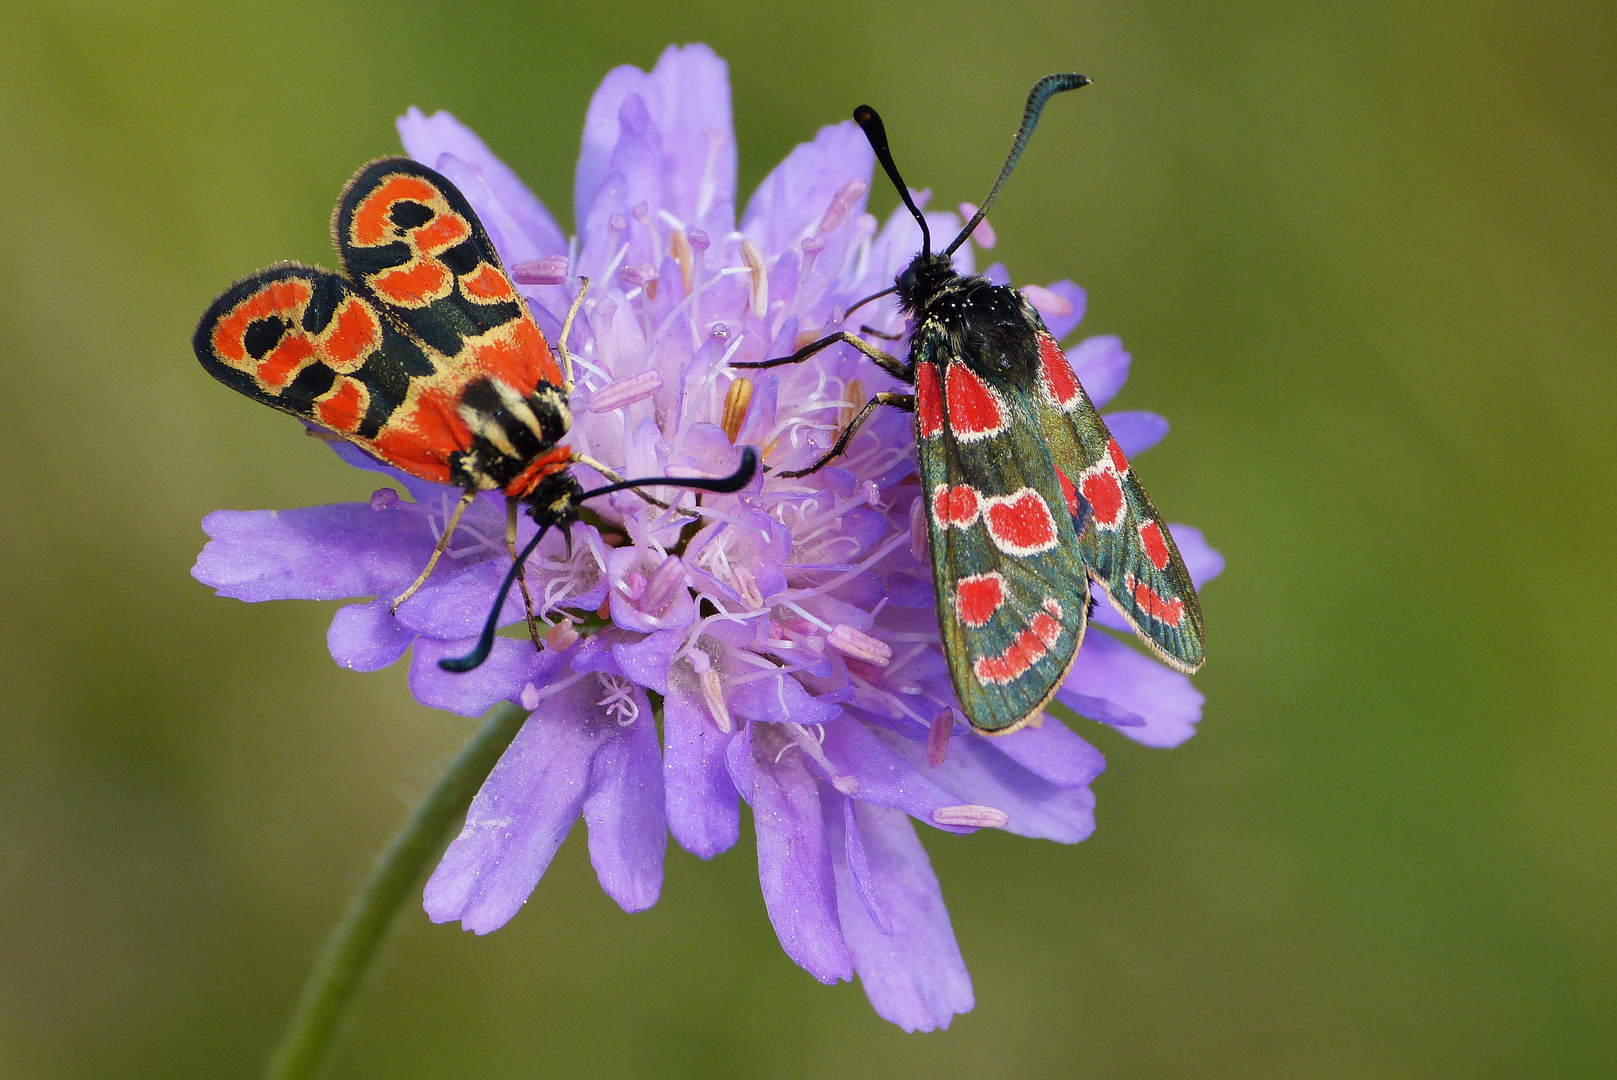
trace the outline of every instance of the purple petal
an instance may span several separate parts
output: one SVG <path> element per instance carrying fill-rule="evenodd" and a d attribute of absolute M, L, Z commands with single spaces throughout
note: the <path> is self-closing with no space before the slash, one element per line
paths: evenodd
<path fill-rule="evenodd" d="M 757 837 L 760 881 L 769 916 L 785 953 L 817 979 L 827 984 L 852 977 L 852 962 L 842 935 L 830 852 L 820 805 L 819 784 L 801 763 L 800 754 L 787 754 L 778 764 L 767 759 L 779 748 L 765 742 L 754 750 L 754 784 L 750 799 Z"/>
<path fill-rule="evenodd" d="M 440 156 L 449 154 L 465 163 L 478 175 L 498 204 L 499 209 L 516 225 L 531 254 L 522 253 L 522 259 L 567 253 L 567 238 L 542 203 L 503 161 L 496 157 L 476 134 L 445 110 L 426 117 L 418 108 L 412 107 L 396 122 L 401 141 L 409 156 L 429 166 L 438 169 Z M 463 190 L 487 224 L 484 207 Z M 500 250 L 509 267 L 511 257 L 505 249 Z"/>
<path fill-rule="evenodd" d="M 586 117 L 583 142 L 575 177 L 575 215 L 581 223 L 589 214 L 612 167 L 612 157 L 620 138 L 620 110 L 629 95 L 641 96 L 649 119 L 659 131 L 663 151 L 658 166 L 662 190 L 657 208 L 667 209 L 690 225 L 721 237 L 733 228 L 736 162 L 727 66 L 706 44 L 667 48 L 650 74 L 628 65 L 610 71 L 592 98 Z"/>
<path fill-rule="evenodd" d="M 350 605 L 338 610 L 328 630 L 328 647 L 335 661 L 341 666 L 363 672 L 379 670 L 397 661 L 409 647 L 416 635 L 404 627 L 388 612 L 392 602 L 392 595 L 385 595 L 370 603 Z"/>
<path fill-rule="evenodd" d="M 835 865 L 837 838 L 830 819 L 840 813 L 844 839 L 842 846 L 845 862 L 857 893 L 869 918 L 883 935 L 893 935 L 894 928 L 877 892 L 876 886 L 855 813 L 855 801 L 835 790 L 821 786 L 828 827 L 828 837 L 833 850 L 833 860 Z"/>
<path fill-rule="evenodd" d="M 1081 323 L 1086 311 L 1087 295 L 1084 289 L 1069 280 L 1063 279 L 1045 287 L 1047 291 L 1066 301 L 1069 309 L 1064 313 L 1039 311 L 1050 334 L 1059 342 L 1068 336 Z M 1087 381 L 1084 385 L 1088 389 Z"/>
<path fill-rule="evenodd" d="M 280 599 L 342 599 L 386 593 L 411 581 L 425 564 L 435 542 L 423 516 L 398 507 L 375 511 L 367 503 L 347 503 L 281 511 L 217 511 L 204 517 L 202 527 L 210 537 L 191 574 L 223 595 L 251 602 Z"/>
<path fill-rule="evenodd" d="M 1122 734 L 1144 745 L 1162 748 L 1177 746 L 1194 734 L 1204 699 L 1187 677 L 1104 633 L 1095 632 L 1087 636 L 1078 658 L 1058 694 L 1058 699 L 1083 715 L 1088 699 L 1098 699 L 1146 721 L 1143 725 L 1120 727 Z"/>
<path fill-rule="evenodd" d="M 1066 351 L 1069 363 L 1097 409 L 1102 407 L 1114 397 L 1126 381 L 1131 357 L 1123 348 L 1120 339 L 1115 336 L 1106 335 L 1087 338 Z"/>
<path fill-rule="evenodd" d="M 668 831 L 664 811 L 663 777 L 654 716 L 644 692 L 635 687 L 632 696 L 639 715 L 632 723 L 622 727 L 613 717 L 601 717 L 598 701 L 594 722 L 607 731 L 607 738 L 595 755 L 590 772 L 590 793 L 582 805 L 589 832 L 589 852 L 602 888 L 628 912 L 642 911 L 656 904 L 660 891 Z"/>
<path fill-rule="evenodd" d="M 474 637 L 480 634 L 498 589 L 511 564 L 508 555 L 479 552 L 463 560 L 443 558 L 425 585 L 399 608 L 398 618 L 402 625 L 421 636 L 442 639 L 457 639 Z M 506 598 L 497 621 L 498 626 L 510 625 L 525 618 L 521 595 L 514 587 Z M 530 574 L 530 588 L 543 585 Z"/>
<path fill-rule="evenodd" d="M 799 144 L 762 182 L 749 201 L 742 218 L 741 231 L 755 240 L 766 255 L 782 254 L 817 227 L 835 197 L 850 180 L 872 181 L 874 154 L 860 129 L 851 120 L 821 128 L 812 142 Z M 827 237 L 827 248 L 817 257 L 831 265 L 841 265 L 847 229 L 841 225 Z M 848 210 L 846 220 L 853 221 L 864 211 L 866 196 L 860 196 Z"/>
<path fill-rule="evenodd" d="M 475 643 L 474 639 L 443 641 L 418 637 L 412 659 L 409 683 L 412 694 L 423 704 L 468 716 L 479 716 L 499 701 L 518 701 L 524 687 L 530 684 L 542 689 L 548 684 L 567 675 L 564 667 L 571 654 L 536 650 L 530 640 L 496 637 L 490 656 L 483 664 L 469 672 L 459 673 L 445 671 L 439 667 L 438 660 L 467 654 Z"/>
<path fill-rule="evenodd" d="M 1094 794 L 1087 788 L 1062 788 L 1037 776 L 994 746 L 995 740 L 973 733 L 952 738 L 946 759 L 933 770 L 927 763 L 925 744 L 879 729 L 875 732 L 887 745 L 919 771 L 927 768 L 934 783 L 957 796 L 957 803 L 991 806 L 1008 814 L 1007 832 L 1075 844 L 1093 833 Z"/>
<path fill-rule="evenodd" d="M 927 1031 L 948 1027 L 954 1015 L 968 1012 L 975 1006 L 971 980 L 958 947 L 935 874 L 909 820 L 899 811 L 854 801 L 854 812 L 869 865 L 871 883 L 892 923 L 890 935 L 873 920 L 860 897 L 847 858 L 835 860 L 838 905 L 843 931 L 857 974 L 877 1014 L 908 1031 Z M 843 822 L 827 820 L 828 830 L 836 834 Z M 833 852 L 842 850 L 833 834 Z"/>
<path fill-rule="evenodd" d="M 825 725 L 824 752 L 840 773 L 857 777 L 860 786 L 855 794 L 857 799 L 897 809 L 935 826 L 932 814 L 942 807 L 958 805 L 962 800 L 936 784 L 915 765 L 896 754 L 861 723 L 850 716 Z M 974 830 L 959 828 L 948 831 L 970 832 Z"/>
<path fill-rule="evenodd" d="M 732 847 L 739 837 L 739 798 L 726 764 L 726 751 L 734 735 L 720 732 L 706 705 L 691 664 L 681 660 L 668 672 L 664 711 L 664 768 L 668 826 L 676 841 L 691 854 L 706 859 Z"/>
<path fill-rule="evenodd" d="M 777 723 L 789 721 L 805 725 L 825 723 L 837 719 L 841 711 L 837 706 L 814 699 L 795 678 L 774 673 L 770 668 L 757 666 L 737 660 L 730 660 L 721 665 L 725 676 L 724 693 L 730 711 L 737 716 L 752 720 Z"/>
<path fill-rule="evenodd" d="M 685 634 L 678 629 L 658 632 L 636 640 L 632 639 L 613 644 L 612 651 L 621 671 L 637 684 L 664 695 L 669 693 L 669 670 L 672 656 L 682 645 Z"/>
<path fill-rule="evenodd" d="M 604 729 L 583 719 L 589 698 L 577 688 L 542 701 L 501 758 L 469 808 L 464 829 L 451 844 L 426 886 L 424 908 L 433 922 L 461 921 L 465 929 L 481 934 L 502 927 L 526 901 L 580 813 L 586 799 L 592 758 L 606 736 Z"/>
<path fill-rule="evenodd" d="M 1107 427 L 1127 457 L 1132 458 L 1156 445 L 1166 436 L 1169 430 L 1169 425 L 1166 419 L 1157 414 L 1145 411 L 1121 411 L 1107 414 L 1103 418 Z"/>
<path fill-rule="evenodd" d="M 1087 786 L 1105 770 L 1105 761 L 1100 752 L 1072 731 L 1056 717 L 1047 716 L 1039 726 L 1029 725 L 1008 735 L 994 737 L 993 746 L 1035 774 L 1060 787 L 1071 788 Z"/>

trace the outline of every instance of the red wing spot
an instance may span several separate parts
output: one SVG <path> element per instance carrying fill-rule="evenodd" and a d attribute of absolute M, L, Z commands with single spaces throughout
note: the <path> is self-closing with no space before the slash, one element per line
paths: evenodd
<path fill-rule="evenodd" d="M 1047 647 L 1053 647 L 1061 632 L 1062 627 L 1059 621 L 1048 613 L 1040 612 L 1034 616 L 1029 628 L 1035 637 Z"/>
<path fill-rule="evenodd" d="M 924 438 L 935 437 L 943 431 L 943 419 L 941 401 L 941 391 L 936 367 L 932 363 L 924 362 L 918 365 L 916 378 L 917 396 L 917 419 L 919 434 Z"/>
<path fill-rule="evenodd" d="M 401 305 L 418 306 L 447 294 L 449 283 L 449 271 L 440 262 L 430 259 L 418 259 L 402 267 L 385 271 L 370 278 L 368 282 L 374 291 L 387 300 Z"/>
<path fill-rule="evenodd" d="M 1032 555 L 1055 547 L 1057 543 L 1056 523 L 1043 497 L 1034 488 L 1026 487 L 1009 496 L 988 500 L 984 513 L 985 522 L 994 545 L 1007 554 L 1018 556 Z"/>
<path fill-rule="evenodd" d="M 1080 484 L 1083 496 L 1093 506 L 1095 525 L 1107 529 L 1115 529 L 1121 524 L 1125 503 L 1124 494 L 1118 476 L 1103 465 L 1099 470 L 1087 472 L 1081 476 Z"/>
<path fill-rule="evenodd" d="M 460 284 L 467 296 L 475 301 L 488 302 L 511 301 L 514 297 L 514 291 L 507 276 L 488 263 L 480 263 L 477 268 L 470 273 L 461 277 Z"/>
<path fill-rule="evenodd" d="M 258 366 L 256 372 L 258 380 L 269 389 L 278 391 L 291 380 L 294 375 L 315 352 L 314 344 L 308 337 L 300 333 L 293 333 L 283 338 L 279 344 L 265 356 Z"/>
<path fill-rule="evenodd" d="M 1044 389 L 1052 404 L 1066 412 L 1076 405 L 1082 394 L 1081 388 L 1064 353 L 1054 339 L 1045 333 L 1039 337 L 1041 363 Z"/>
<path fill-rule="evenodd" d="M 1144 582 L 1133 583 L 1132 578 L 1127 578 L 1125 584 L 1132 585 L 1134 599 L 1138 607 L 1152 618 L 1171 627 L 1177 627 L 1182 624 L 1184 616 L 1184 602 L 1177 598 L 1165 598 Z"/>
<path fill-rule="evenodd" d="M 981 683 L 1003 685 L 1011 682 L 1023 675 L 1048 653 L 1048 646 L 1042 635 L 1031 626 L 1022 632 L 1008 649 L 998 657 L 981 657 L 973 663 L 973 671 Z M 1054 624 L 1054 632 L 1049 634 L 1048 642 L 1053 643 L 1060 631 L 1060 626 L 1046 614 L 1035 615 L 1034 623 L 1040 630 L 1049 632 L 1049 626 L 1039 622 L 1043 619 Z"/>
<path fill-rule="evenodd" d="M 216 324 L 212 336 L 213 349 L 230 364 L 244 369 L 250 366 L 244 339 L 249 326 L 254 322 L 272 315 L 280 315 L 295 325 L 299 322 L 302 310 L 313 292 L 309 282 L 301 279 L 275 281 L 241 302 Z"/>
<path fill-rule="evenodd" d="M 1140 538 L 1145 551 L 1152 564 L 1159 570 L 1165 569 L 1169 561 L 1169 552 L 1159 524 L 1155 520 L 1146 522 L 1139 527 Z"/>
<path fill-rule="evenodd" d="M 409 200 L 430 205 L 440 194 L 438 189 L 423 178 L 400 174 L 386 177 L 356 208 L 350 227 L 351 240 L 359 246 L 372 246 L 392 240 L 392 223 L 389 215 L 395 202 Z"/>
<path fill-rule="evenodd" d="M 429 255 L 435 255 L 459 243 L 471 235 L 471 228 L 460 215 L 446 211 L 438 211 L 434 219 L 413 230 L 412 237 L 419 251 Z"/>
<path fill-rule="evenodd" d="M 961 621 L 968 627 L 976 628 L 986 624 L 1005 600 L 1005 588 L 1003 576 L 995 572 L 960 578 L 956 587 L 956 608 Z"/>
<path fill-rule="evenodd" d="M 1118 473 L 1126 473 L 1129 468 L 1128 462 L 1119 445 L 1114 438 L 1108 438 L 1107 449 L 1114 467 Z"/>
<path fill-rule="evenodd" d="M 939 484 L 933 491 L 933 516 L 945 527 L 967 528 L 976 521 L 980 508 L 979 498 L 975 490 L 965 484 L 950 488 Z"/>
<path fill-rule="evenodd" d="M 1078 493 L 1066 473 L 1057 466 L 1056 470 L 1066 504 L 1072 517 L 1077 518 L 1080 513 L 1080 509 Z"/>
<path fill-rule="evenodd" d="M 375 315 L 363 301 L 350 296 L 338 309 L 332 324 L 325 334 L 321 357 L 331 366 L 339 370 L 356 367 L 380 346 L 380 325 Z"/>
<path fill-rule="evenodd" d="M 946 395 L 950 426 L 956 437 L 962 441 L 970 441 L 997 434 L 1006 428 L 1005 410 L 993 390 L 963 363 L 951 362 L 946 371 Z"/>
<path fill-rule="evenodd" d="M 319 421 L 335 431 L 349 433 L 356 432 L 368 404 L 369 393 L 359 381 L 351 378 L 344 378 L 339 380 L 336 390 L 317 403 L 316 409 Z"/>

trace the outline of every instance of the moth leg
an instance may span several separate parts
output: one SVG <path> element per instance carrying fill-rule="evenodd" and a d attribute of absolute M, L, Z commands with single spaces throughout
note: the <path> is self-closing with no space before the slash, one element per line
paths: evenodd
<path fill-rule="evenodd" d="M 882 392 L 875 395 L 859 412 L 843 431 L 832 448 L 812 465 L 803 469 L 779 472 L 779 476 L 786 478 L 795 478 L 813 473 L 844 453 L 853 436 L 878 406 L 890 406 L 913 412 L 915 408 L 915 395 Z"/>
<path fill-rule="evenodd" d="M 390 608 L 390 614 L 396 614 L 397 609 L 420 589 L 429 578 L 437 562 L 447 547 L 462 515 L 477 494 L 477 489 L 467 487 L 455 509 L 447 520 L 442 534 L 425 568 L 413 583 L 394 600 Z"/>
<path fill-rule="evenodd" d="M 846 331 L 840 331 L 809 344 L 789 356 L 762 361 L 731 363 L 732 368 L 767 368 L 802 362 L 833 344 L 845 343 L 854 347 L 891 375 L 902 382 L 910 383 L 914 381 L 910 370 L 903 362 Z"/>
<path fill-rule="evenodd" d="M 904 335 L 901 333 L 888 333 L 867 325 L 860 325 L 860 333 L 890 341 L 897 341 L 902 339 Z"/>
<path fill-rule="evenodd" d="M 534 612 L 532 598 L 525 580 L 525 566 L 517 562 L 516 571 L 516 579 L 522 594 L 525 606 L 527 624 L 536 648 L 542 648 L 542 640 L 537 619 Z M 509 497 L 506 501 L 507 514 L 506 543 L 513 560 L 517 560 L 516 541 L 519 500 Z"/>
<path fill-rule="evenodd" d="M 574 377 L 571 357 L 566 344 L 575 318 L 583 303 L 589 286 L 589 279 L 582 276 L 580 289 L 574 300 L 564 321 L 558 341 L 558 347 L 563 363 L 564 377 L 566 381 L 564 392 L 570 393 L 574 384 Z"/>

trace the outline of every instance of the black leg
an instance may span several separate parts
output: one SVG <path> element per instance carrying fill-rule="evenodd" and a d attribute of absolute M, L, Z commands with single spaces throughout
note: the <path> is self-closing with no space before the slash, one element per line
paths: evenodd
<path fill-rule="evenodd" d="M 876 337 L 890 341 L 897 341 L 902 339 L 904 333 L 890 333 L 882 331 L 866 325 L 861 325 L 860 330 L 861 333 Z"/>
<path fill-rule="evenodd" d="M 824 349 L 839 342 L 853 346 L 894 377 L 905 383 L 913 383 L 913 377 L 909 369 L 903 362 L 846 331 L 840 331 L 805 346 L 790 356 L 762 361 L 731 363 L 731 367 L 740 369 L 749 368 L 761 369 L 803 362 Z"/>
<path fill-rule="evenodd" d="M 915 407 L 915 395 L 899 394 L 883 392 L 868 401 L 840 435 L 833 447 L 811 466 L 803 469 L 779 472 L 782 478 L 796 478 L 813 473 L 844 453 L 853 436 L 878 406 L 890 406 L 913 412 Z"/>

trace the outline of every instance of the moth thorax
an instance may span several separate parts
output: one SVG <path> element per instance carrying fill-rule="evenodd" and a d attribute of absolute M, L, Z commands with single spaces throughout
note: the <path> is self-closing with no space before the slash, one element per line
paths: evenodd
<path fill-rule="evenodd" d="M 557 391 L 543 384 L 526 398 L 504 381 L 485 379 L 468 384 L 457 410 L 474 438 L 488 443 L 499 455 L 526 462 L 556 443 L 568 430 L 571 417 L 565 401 Z"/>

